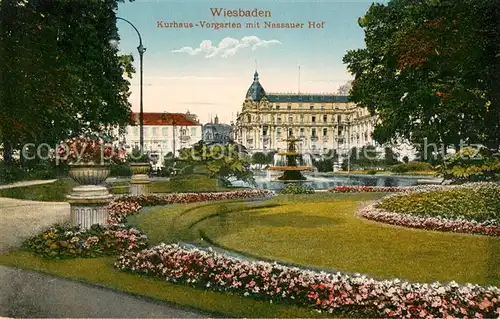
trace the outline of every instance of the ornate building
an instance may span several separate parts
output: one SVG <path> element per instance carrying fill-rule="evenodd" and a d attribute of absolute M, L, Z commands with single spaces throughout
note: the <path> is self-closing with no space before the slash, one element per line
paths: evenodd
<path fill-rule="evenodd" d="M 259 81 L 259 74 L 255 72 L 253 82 L 247 92 L 242 111 L 238 113 L 234 133 L 235 140 L 243 145 L 253 152 L 261 151 L 261 152 L 285 150 L 286 144 L 285 140 L 287 136 L 299 137 L 303 140 L 299 144 L 300 151 L 315 154 L 320 154 L 332 149 L 342 152 L 346 152 L 351 148 L 375 144 L 371 137 L 377 117 L 372 115 L 367 110 L 347 101 L 349 97 L 330 94 L 299 94 L 267 93 Z"/>

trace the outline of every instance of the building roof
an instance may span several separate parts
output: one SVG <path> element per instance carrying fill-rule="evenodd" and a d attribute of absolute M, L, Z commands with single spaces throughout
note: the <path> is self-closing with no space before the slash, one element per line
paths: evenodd
<path fill-rule="evenodd" d="M 289 102 L 294 103 L 327 103 L 340 102 L 344 103 L 348 102 L 348 96 L 342 96 L 331 94 L 307 94 L 309 93 L 301 94 L 296 93 L 294 94 L 270 93 L 266 95 L 268 100 L 272 103 L 285 103 Z"/>
<path fill-rule="evenodd" d="M 247 92 L 246 97 L 246 99 L 250 99 L 257 102 L 261 100 L 262 98 L 266 96 L 266 93 L 259 81 L 259 76 L 257 71 L 255 71 L 254 76 L 254 80 Z"/>
<path fill-rule="evenodd" d="M 187 117 L 190 115 L 188 115 L 181 113 L 148 113 L 144 112 L 143 115 L 143 124 L 146 125 L 171 126 L 171 125 L 188 126 L 198 126 L 201 124 Z M 132 120 L 137 124 L 139 124 L 139 113 L 132 113 Z"/>

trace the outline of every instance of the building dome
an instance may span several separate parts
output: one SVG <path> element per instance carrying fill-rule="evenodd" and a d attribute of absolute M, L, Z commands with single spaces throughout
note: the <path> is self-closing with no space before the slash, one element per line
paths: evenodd
<path fill-rule="evenodd" d="M 246 99 L 250 99 L 254 101 L 259 102 L 262 98 L 266 96 L 266 93 L 259 81 L 259 76 L 257 70 L 254 74 L 254 80 L 247 92 L 246 97 Z"/>

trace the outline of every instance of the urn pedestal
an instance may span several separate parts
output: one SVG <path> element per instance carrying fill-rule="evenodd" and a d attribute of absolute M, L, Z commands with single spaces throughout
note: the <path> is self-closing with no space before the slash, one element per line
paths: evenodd
<path fill-rule="evenodd" d="M 150 170 L 150 163 L 132 163 L 131 165 L 132 175 L 130 183 L 130 196 L 149 195 L 150 191 L 149 187 L 151 182 L 148 174 Z"/>
<path fill-rule="evenodd" d="M 87 229 L 94 224 L 104 224 L 108 218 L 109 215 L 107 207 L 112 198 L 107 188 L 101 185 L 109 175 L 109 167 L 105 165 L 78 164 L 80 165 L 70 165 L 69 176 L 80 185 L 73 188 L 71 194 L 67 196 L 68 201 L 72 210 L 70 214 L 72 225 L 79 226 L 83 229 Z"/>

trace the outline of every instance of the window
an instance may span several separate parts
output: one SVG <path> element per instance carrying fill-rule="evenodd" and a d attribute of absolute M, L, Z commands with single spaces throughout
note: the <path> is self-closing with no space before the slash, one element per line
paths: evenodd
<path fill-rule="evenodd" d="M 337 116 L 337 121 L 340 123 L 342 120 L 342 116 L 340 115 Z"/>
<path fill-rule="evenodd" d="M 325 108 L 325 106 L 323 105 L 321 105 L 321 110 L 324 110 Z"/>
<path fill-rule="evenodd" d="M 304 130 L 305 132 L 304 128 L 300 128 L 300 137 L 304 137 Z"/>
<path fill-rule="evenodd" d="M 323 130 L 323 136 L 327 136 L 328 130 L 329 129 L 325 128 Z"/>
<path fill-rule="evenodd" d="M 167 136 L 167 129 L 168 128 L 164 127 L 162 129 L 162 134 L 163 136 Z"/>
<path fill-rule="evenodd" d="M 312 136 L 314 139 L 317 135 L 316 134 L 316 130 L 314 127 L 312 130 Z"/>
<path fill-rule="evenodd" d="M 289 123 L 292 123 L 293 121 L 293 117 L 291 116 L 290 115 L 288 119 Z"/>
<path fill-rule="evenodd" d="M 182 129 L 181 132 L 181 136 L 186 136 L 186 129 Z"/>
<path fill-rule="evenodd" d="M 194 128 L 191 128 L 191 136 L 196 136 L 197 134 L 197 132 L 196 127 L 192 127 Z"/>
<path fill-rule="evenodd" d="M 312 123 L 316 123 L 316 116 L 312 116 Z"/>
<path fill-rule="evenodd" d="M 247 115 L 247 122 L 250 123 L 251 123 L 251 115 L 249 115 L 251 114 Z"/>
<path fill-rule="evenodd" d="M 281 124 L 281 117 L 278 117 L 277 119 L 277 123 L 280 124 Z"/>
<path fill-rule="evenodd" d="M 149 134 L 149 128 L 143 127 L 143 136 L 148 136 Z"/>
<path fill-rule="evenodd" d="M 278 103 L 276 106 L 276 110 L 280 110 L 280 106 Z"/>
<path fill-rule="evenodd" d="M 277 128 L 277 132 L 276 133 L 278 137 L 281 136 L 281 128 Z"/>
<path fill-rule="evenodd" d="M 288 103 L 287 109 L 290 110 L 292 109 L 292 106 L 289 104 Z"/>
<path fill-rule="evenodd" d="M 323 122 L 325 122 L 326 124 L 327 120 L 327 115 L 323 115 Z"/>
<path fill-rule="evenodd" d="M 302 114 L 300 117 L 301 119 L 302 124 L 304 121 L 304 115 Z"/>
<path fill-rule="evenodd" d="M 288 136 L 293 136 L 293 130 L 294 129 L 290 128 L 288 130 Z"/>
<path fill-rule="evenodd" d="M 158 128 L 154 127 L 156 128 L 152 128 L 152 136 L 156 136 L 158 133 Z"/>
<path fill-rule="evenodd" d="M 139 135 L 139 128 L 138 127 L 134 127 L 133 129 L 133 133 L 135 136 Z"/>
<path fill-rule="evenodd" d="M 314 109 L 314 105 L 312 103 L 310 106 L 310 110 L 313 110 Z"/>

